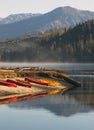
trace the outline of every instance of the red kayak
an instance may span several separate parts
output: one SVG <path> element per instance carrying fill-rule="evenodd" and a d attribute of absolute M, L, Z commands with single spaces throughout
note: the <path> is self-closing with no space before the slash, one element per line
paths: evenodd
<path fill-rule="evenodd" d="M 10 98 L 0 99 L 0 103 L 5 103 L 3 102 L 7 103 L 5 102 L 9 103 L 13 102 L 17 100 L 17 97 L 8 97 Z"/>
<path fill-rule="evenodd" d="M 16 87 L 18 86 L 14 83 L 12 83 L 4 81 L 0 81 L 0 85 L 2 85 L 12 87 Z"/>
<path fill-rule="evenodd" d="M 43 85 L 49 86 L 48 85 L 48 83 L 45 83 L 37 79 L 29 78 L 25 78 L 25 81 L 27 81 L 38 84 Z"/>
<path fill-rule="evenodd" d="M 26 83 L 18 81 L 11 80 L 7 80 L 7 82 L 13 83 L 17 85 L 23 86 L 31 88 L 31 84 Z"/>
<path fill-rule="evenodd" d="M 44 92 L 44 93 L 37 94 L 32 96 L 32 98 L 37 98 L 42 97 L 48 95 L 48 92 Z"/>

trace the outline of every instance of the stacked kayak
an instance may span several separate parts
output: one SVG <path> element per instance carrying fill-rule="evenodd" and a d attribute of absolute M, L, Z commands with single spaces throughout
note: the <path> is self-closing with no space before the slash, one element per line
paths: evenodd
<path fill-rule="evenodd" d="M 0 85 L 11 87 L 15 87 L 20 86 L 31 88 L 33 84 L 33 83 L 37 85 L 41 85 L 48 86 L 48 85 L 47 81 L 46 83 L 38 79 L 30 78 L 26 78 L 23 80 L 18 80 L 20 81 L 8 79 L 4 81 L 0 81 Z"/>
<path fill-rule="evenodd" d="M 8 79 L 4 81 L 0 81 L 0 85 L 2 85 L 10 87 L 14 87 L 21 86 L 31 88 L 31 87 L 36 85 L 37 87 L 39 85 L 40 87 L 40 85 L 45 87 L 48 86 L 46 87 L 50 86 L 53 87 L 60 86 L 60 82 L 59 84 L 58 82 L 46 79 L 42 79 L 28 78 L 24 78 L 23 80 L 19 80 L 15 79 L 16 80 Z"/>
<path fill-rule="evenodd" d="M 60 86 L 63 88 L 58 87 L 58 84 L 53 83 L 57 81 L 55 81 L 47 79 L 43 79 L 31 78 L 25 77 L 27 78 L 18 78 L 12 79 L 12 78 L 4 80 L 0 80 L 0 104 L 3 103 L 9 103 L 13 102 L 27 99 L 32 98 L 36 98 L 44 96 L 55 93 L 59 92 L 62 88 L 65 90 L 65 86 Z M 55 90 L 54 91 L 54 92 L 51 91 Z"/>
<path fill-rule="evenodd" d="M 22 82 L 20 82 L 12 80 L 7 80 L 5 81 L 0 81 L 0 85 L 11 87 L 17 87 L 19 84 L 19 86 L 23 86 L 26 87 L 31 88 L 31 84 L 26 83 Z"/>

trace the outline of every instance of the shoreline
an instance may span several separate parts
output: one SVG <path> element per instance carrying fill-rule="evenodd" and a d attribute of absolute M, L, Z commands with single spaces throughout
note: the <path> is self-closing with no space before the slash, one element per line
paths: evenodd
<path fill-rule="evenodd" d="M 71 83 L 70 83 L 64 79 L 67 79 L 65 78 L 69 79 L 68 74 L 66 74 L 66 73 L 62 71 L 50 70 L 36 70 L 31 68 L 15 69 L 9 69 L 5 68 L 7 69 L 0 69 L 0 81 L 6 81 L 7 79 L 16 80 L 14 81 L 19 80 L 20 80 L 24 81 L 25 77 L 28 77 L 42 80 L 50 83 L 49 84 L 48 86 L 35 84 L 33 83 L 29 83 L 33 86 L 31 88 L 23 87 L 19 85 L 17 85 L 17 88 L 10 87 L 2 85 L 0 85 L 0 100 L 3 101 L 1 100 L 13 97 L 20 98 L 21 96 L 24 97 L 26 95 L 31 94 L 31 97 L 37 95 L 35 96 L 40 95 L 40 97 L 42 93 L 52 94 L 51 93 L 51 91 L 54 91 L 58 93 L 58 92 L 63 91 L 65 92 L 66 91 L 72 88 L 73 88 L 77 87 Z"/>

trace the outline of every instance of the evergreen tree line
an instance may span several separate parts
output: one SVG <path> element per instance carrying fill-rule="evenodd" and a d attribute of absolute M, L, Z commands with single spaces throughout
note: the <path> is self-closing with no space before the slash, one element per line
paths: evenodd
<path fill-rule="evenodd" d="M 6 49 L 2 51 L 0 57 L 2 61 L 29 61 L 38 62 L 42 61 L 54 62 L 94 62 L 94 55 L 93 57 L 94 51 L 94 20 L 90 20 L 86 22 L 78 25 L 76 27 L 68 29 L 69 30 L 64 29 L 60 29 L 52 31 L 52 30 L 49 31 L 44 34 L 37 34 L 37 37 L 33 37 L 33 41 L 31 36 L 26 37 L 20 40 L 16 40 L 15 45 L 15 46 L 20 44 L 21 42 L 23 46 L 23 43 L 27 45 L 28 43 L 28 46 L 25 46 L 23 50 L 22 48 L 8 50 Z M 8 44 L 10 44 L 9 42 Z M 7 44 L 6 45 L 7 47 Z"/>

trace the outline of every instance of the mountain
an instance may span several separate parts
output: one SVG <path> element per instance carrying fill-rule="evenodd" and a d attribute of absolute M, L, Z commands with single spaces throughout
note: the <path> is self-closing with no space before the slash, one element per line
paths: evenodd
<path fill-rule="evenodd" d="M 9 104 L 9 108 L 11 109 L 13 108 L 22 110 L 24 109 L 28 110 L 36 108 L 34 109 L 44 109 L 49 111 L 55 115 L 63 117 L 63 116 L 65 117 L 69 117 L 75 115 L 79 113 L 85 113 L 94 111 L 94 105 L 92 103 L 92 95 L 88 94 L 85 94 L 85 92 L 83 92 L 83 96 L 80 95 L 82 94 L 72 94 L 68 95 L 70 94 L 59 95 L 61 94 L 57 95 L 53 95 L 47 96 L 40 98 L 37 100 L 36 99 L 30 100 L 25 100 L 22 102 Z M 85 99 L 89 98 L 88 99 L 88 100 Z"/>
<path fill-rule="evenodd" d="M 82 24 L 80 24 L 71 29 L 65 30 L 66 31 L 60 29 L 52 31 L 53 30 L 48 31 L 43 34 L 32 35 L 22 36 L 18 38 L 3 42 L 0 42 L 0 55 L 1 61 L 20 61 L 45 62 L 86 62 L 93 62 L 94 64 L 94 20 L 90 20 Z"/>
<path fill-rule="evenodd" d="M 94 12 L 79 10 L 74 8 L 68 7 L 59 7 L 52 11 L 42 15 L 39 15 L 35 17 L 31 17 L 27 19 L 23 20 L 20 21 L 15 23 L 7 24 L 6 25 L 4 24 L 0 26 L 0 39 L 2 40 L 8 38 L 18 37 L 20 35 L 31 34 L 35 34 L 41 32 L 43 33 L 44 32 L 47 30 L 52 29 L 62 28 L 66 28 L 68 29 L 69 27 L 73 27 L 79 23 L 81 23 L 94 18 Z"/>
<path fill-rule="evenodd" d="M 8 24 L 13 23 L 26 19 L 37 16 L 41 15 L 42 14 L 37 14 L 27 13 L 23 13 L 21 14 L 12 14 L 5 18 L 1 18 L 0 21 L 0 25 L 4 24 Z"/>
<path fill-rule="evenodd" d="M 1 16 L 0 18 L 0 22 L 2 20 Z"/>

